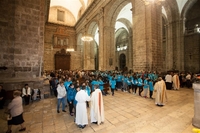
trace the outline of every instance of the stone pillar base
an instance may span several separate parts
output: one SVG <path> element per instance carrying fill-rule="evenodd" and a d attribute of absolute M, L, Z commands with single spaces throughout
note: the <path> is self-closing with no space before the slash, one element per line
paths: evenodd
<path fill-rule="evenodd" d="M 199 107 L 200 103 L 200 83 L 193 83 L 194 95 L 194 116 L 192 120 L 192 125 L 198 128 L 200 128 L 200 105 Z"/>
<path fill-rule="evenodd" d="M 200 128 L 200 119 L 193 118 L 192 121 L 192 125 L 195 127 Z"/>

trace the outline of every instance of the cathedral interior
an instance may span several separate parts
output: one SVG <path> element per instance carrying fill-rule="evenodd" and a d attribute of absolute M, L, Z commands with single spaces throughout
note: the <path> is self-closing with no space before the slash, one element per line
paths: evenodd
<path fill-rule="evenodd" d="M 63 69 L 72 70 L 121 70 L 125 69 L 135 71 L 155 71 L 164 72 L 170 70 L 186 71 L 196 73 L 200 71 L 200 55 L 199 48 L 200 18 L 199 9 L 200 1 L 196 0 L 94 0 L 50 0 L 36 0 L 35 2 L 18 0 L 10 2 L 6 1 L 1 1 L 1 11 L 0 24 L 1 28 L 0 37 L 1 48 L 0 52 L 1 66 L 0 74 L 2 78 L 25 78 L 38 77 L 43 71 Z M 61 55 L 66 57 L 60 58 Z"/>
<path fill-rule="evenodd" d="M 98 70 L 102 71 L 113 70 L 131 70 L 135 72 L 146 71 L 150 71 L 165 72 L 171 70 L 175 70 L 196 73 L 200 72 L 200 0 L 33 0 L 0 0 L 0 7 L 0 82 L 8 92 L 20 88 L 27 82 L 33 88 L 43 88 L 42 93 L 47 91 L 49 86 L 45 84 L 41 77 L 42 72 L 62 69 L 63 70 Z M 189 115 L 193 114 L 193 110 L 187 109 L 193 107 L 190 101 L 179 107 L 187 110 L 184 112 L 175 112 L 165 119 L 161 119 L 161 123 L 169 122 L 169 118 L 173 118 L 177 122 L 181 122 L 182 119 L 188 119 Z M 187 123 L 182 123 L 182 127 L 176 126 L 170 130 L 165 126 L 166 133 L 175 131 L 180 129 L 186 133 L 191 125 Z M 124 117 L 117 121 L 113 120 L 106 131 L 115 127 L 129 116 L 124 116 Z M 149 127 L 152 132 L 161 132 L 161 130 L 156 130 L 156 126 L 163 126 L 157 121 L 156 125 Z M 183 94 L 188 95 L 189 98 L 193 97 L 192 91 L 184 90 Z M 143 114 L 146 110 L 142 105 L 142 120 L 150 117 Z M 180 97 L 184 95 L 174 92 L 170 95 L 173 99 L 177 95 Z M 174 110 L 178 109 L 179 102 L 172 104 Z M 189 114 L 181 119 L 177 119 L 176 115 L 182 116 L 184 114 Z M 44 101 L 38 104 L 44 108 L 43 103 L 52 101 Z M 160 109 L 149 108 L 156 112 L 160 112 Z M 107 114 L 113 112 L 108 105 L 109 110 Z M 137 127 L 141 127 L 147 123 L 142 123 Z M 98 127 L 97 129 L 87 132 L 99 131 Z M 38 107 L 34 110 L 38 113 Z M 75 130 L 67 130 L 71 133 Z M 165 113 L 172 111 L 168 109 Z M 114 132 L 120 132 L 116 130 L 111 130 Z M 141 112 L 134 113 L 141 115 Z M 118 106 L 113 103 L 113 107 Z M 50 108 L 51 106 L 56 103 L 51 103 Z M 136 115 L 130 117 L 136 118 Z M 131 122 L 126 124 L 130 126 Z M 52 132 L 56 131 L 55 127 Z M 120 93 L 117 95 L 125 95 Z M 26 110 L 30 110 L 28 106 Z M 41 132 L 45 132 L 42 128 Z M 52 114 L 51 117 L 56 117 Z M 131 129 L 130 132 L 135 132 Z"/>

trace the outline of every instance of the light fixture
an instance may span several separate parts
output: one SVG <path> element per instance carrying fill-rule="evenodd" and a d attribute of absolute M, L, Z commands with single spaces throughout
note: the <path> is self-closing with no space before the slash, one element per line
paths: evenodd
<path fill-rule="evenodd" d="M 125 51 L 127 48 L 127 46 L 124 46 Z"/>
<path fill-rule="evenodd" d="M 85 35 L 83 36 L 82 36 L 81 40 L 84 41 L 93 41 L 93 37 L 90 35 Z"/>
<path fill-rule="evenodd" d="M 200 28 L 198 24 L 196 24 L 194 30 L 195 33 L 200 33 Z"/>
<path fill-rule="evenodd" d="M 146 6 L 147 5 L 151 3 L 156 3 L 160 4 L 160 2 L 166 1 L 164 0 L 143 0 Z"/>
<path fill-rule="evenodd" d="M 120 47 L 118 45 L 117 47 L 117 51 L 120 51 Z"/>
<path fill-rule="evenodd" d="M 66 51 L 71 52 L 75 50 L 72 48 L 67 48 Z"/>

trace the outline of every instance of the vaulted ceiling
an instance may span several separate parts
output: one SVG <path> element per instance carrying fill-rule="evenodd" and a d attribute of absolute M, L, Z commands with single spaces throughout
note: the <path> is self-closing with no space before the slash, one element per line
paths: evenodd
<path fill-rule="evenodd" d="M 80 11 L 81 10 L 85 11 L 88 7 L 91 2 L 91 0 L 51 0 L 50 4 L 50 8 L 54 6 L 59 6 L 63 7 L 67 9 L 72 13 L 76 20 L 78 20 L 78 15 Z"/>
<path fill-rule="evenodd" d="M 71 22 L 68 24 L 71 26 L 75 25 L 75 24 L 84 12 L 94 0 L 51 0 L 50 2 L 50 6 L 49 17 L 52 18 L 51 13 L 52 13 L 51 9 L 57 9 L 54 7 L 62 7 L 62 8 L 67 10 L 68 12 L 68 14 L 67 19 L 70 20 L 69 18 L 71 18 Z M 126 6 L 121 13 L 121 16 L 119 13 L 118 19 L 123 18 L 129 19 L 131 17 L 123 14 L 126 14 L 126 11 L 130 12 L 130 7 L 128 6 Z M 185 4 L 188 0 L 176 0 L 179 11 L 180 14 Z M 165 15 L 165 11 L 163 8 L 163 12 Z M 55 12 L 56 13 L 55 11 L 53 16 L 55 16 Z M 54 20 L 50 20 L 50 21 L 54 21 L 55 22 Z M 149 1 L 153 1 L 155 0 L 151 0 Z M 68 25 L 67 22 L 66 25 Z M 168 0 L 164 0 L 166 1 Z"/>

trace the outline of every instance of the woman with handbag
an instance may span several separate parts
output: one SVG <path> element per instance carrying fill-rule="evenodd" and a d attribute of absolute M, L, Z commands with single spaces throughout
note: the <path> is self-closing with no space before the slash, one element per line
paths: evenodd
<path fill-rule="evenodd" d="M 24 127 L 23 110 L 22 101 L 21 92 L 19 91 L 14 91 L 13 94 L 14 99 L 11 102 L 8 106 L 8 109 L 11 117 L 9 118 L 7 124 L 8 122 L 8 129 L 6 133 L 11 133 L 12 131 L 11 129 L 12 125 L 21 125 L 21 129 L 18 131 L 24 131 L 27 129 Z"/>

